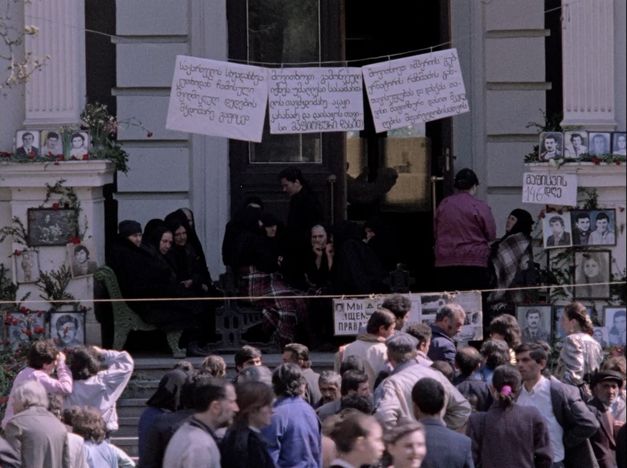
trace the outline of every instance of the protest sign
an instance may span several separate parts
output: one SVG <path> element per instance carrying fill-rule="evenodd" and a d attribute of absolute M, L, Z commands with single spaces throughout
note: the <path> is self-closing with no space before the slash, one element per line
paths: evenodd
<path fill-rule="evenodd" d="M 469 111 L 463 80 L 456 49 L 450 49 L 443 51 L 430 53 L 378 63 L 362 67 L 363 76 L 377 133 L 410 126 L 459 114 Z"/>
<path fill-rule="evenodd" d="M 360 130 L 364 129 L 364 121 L 361 68 L 312 68 L 289 68 L 273 69 L 269 71 L 269 105 L 270 133 L 275 134 L 304 133 Z"/>
<path fill-rule="evenodd" d="M 365 327 L 371 315 L 380 305 L 383 299 L 365 299 L 355 298 L 351 299 L 333 299 L 334 321 L 335 336 L 346 335 L 357 335 L 360 328 Z"/>
<path fill-rule="evenodd" d="M 561 205 L 566 206 L 577 206 L 577 187 L 578 183 L 576 174 L 556 174 L 555 173 L 523 173 L 522 203 Z"/>
<path fill-rule="evenodd" d="M 166 123 L 168 129 L 215 136 L 219 136 L 248 141 L 261 142 L 263 127 L 267 97 L 267 69 L 263 68 L 226 62 L 179 55 L 176 60 Z"/>

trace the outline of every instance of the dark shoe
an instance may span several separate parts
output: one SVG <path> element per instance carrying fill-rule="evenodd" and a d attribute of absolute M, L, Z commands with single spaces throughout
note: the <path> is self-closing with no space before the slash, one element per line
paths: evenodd
<path fill-rule="evenodd" d="M 205 357 L 209 355 L 210 353 L 208 350 L 202 347 L 196 342 L 192 342 L 188 344 L 187 349 L 187 356 L 190 357 Z"/>

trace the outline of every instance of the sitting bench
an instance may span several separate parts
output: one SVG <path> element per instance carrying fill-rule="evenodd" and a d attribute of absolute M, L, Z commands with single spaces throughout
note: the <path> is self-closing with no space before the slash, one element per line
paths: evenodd
<path fill-rule="evenodd" d="M 115 272 L 109 266 L 101 266 L 94 274 L 94 278 L 104 284 L 107 290 L 110 299 L 116 299 L 111 304 L 113 315 L 114 336 L 113 343 L 114 350 L 122 350 L 127 340 L 130 331 L 147 331 L 158 330 L 157 326 L 147 323 L 124 302 Z M 182 330 L 176 330 L 166 332 L 167 341 L 174 358 L 184 358 L 186 355 L 186 350 L 179 347 L 179 340 L 182 334 Z"/>

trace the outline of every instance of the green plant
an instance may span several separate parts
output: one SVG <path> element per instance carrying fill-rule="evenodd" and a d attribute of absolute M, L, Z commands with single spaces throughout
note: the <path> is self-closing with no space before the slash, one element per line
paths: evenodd
<path fill-rule="evenodd" d="M 68 304 L 72 304 L 74 300 L 74 296 L 66 291 L 67 287 L 72 279 L 72 275 L 70 270 L 65 264 L 57 270 L 53 270 L 46 272 L 40 271 L 40 277 L 36 284 L 39 289 L 44 294 L 39 296 L 54 305 L 52 306 L 58 306 Z"/>
<path fill-rule="evenodd" d="M 9 271 L 2 262 L 0 264 L 0 301 L 3 303 L 0 303 L 0 307 L 9 303 L 14 303 L 16 300 L 17 289 L 17 285 L 13 282 L 9 276 Z"/>
<path fill-rule="evenodd" d="M 0 243 L 4 242 L 8 236 L 12 237 L 13 242 L 23 246 L 26 248 L 28 247 L 28 235 L 23 223 L 18 216 L 14 216 L 11 220 L 11 224 L 7 226 L 0 228 Z"/>

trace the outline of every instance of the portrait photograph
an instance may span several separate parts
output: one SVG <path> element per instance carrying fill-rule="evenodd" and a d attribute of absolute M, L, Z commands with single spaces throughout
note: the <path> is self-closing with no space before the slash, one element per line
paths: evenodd
<path fill-rule="evenodd" d="M 34 283 L 38 281 L 40 268 L 39 263 L 39 254 L 37 250 L 31 249 L 27 249 L 13 255 L 15 262 L 16 279 L 17 283 Z"/>
<path fill-rule="evenodd" d="M 50 312 L 50 320 L 49 324 L 50 336 L 59 348 L 64 349 L 80 346 L 85 344 L 85 313 L 78 311 L 70 311 L 72 312 L 54 310 Z"/>
<path fill-rule="evenodd" d="M 67 264 L 69 265 L 72 277 L 78 277 L 93 274 L 98 267 L 97 262 L 93 259 L 94 255 L 91 253 L 94 252 L 93 245 L 90 243 L 82 243 L 78 244 L 70 243 L 66 245 L 67 253 Z"/>
<path fill-rule="evenodd" d="M 627 156 L 627 152 L 626 133 L 624 132 L 612 132 L 612 156 Z"/>
<path fill-rule="evenodd" d="M 612 209 L 606 210 L 590 210 L 590 233 L 588 241 L 588 245 L 601 246 L 612 246 L 616 245 L 616 210 Z"/>
<path fill-rule="evenodd" d="M 70 239 L 78 235 L 78 222 L 77 211 L 73 209 L 33 208 L 29 208 L 27 213 L 29 246 L 65 246 Z"/>
<path fill-rule="evenodd" d="M 552 333 L 552 306 L 548 304 L 540 304 L 536 305 L 532 305 L 516 306 L 516 316 L 521 329 L 521 337 L 523 342 L 545 341 L 550 344 Z"/>
<path fill-rule="evenodd" d="M 593 337 L 601 346 L 604 349 L 608 347 L 608 344 L 606 331 L 604 327 L 595 326 L 594 328 L 593 326 Z"/>
<path fill-rule="evenodd" d="M 580 159 L 583 155 L 588 153 L 588 136 L 586 131 L 569 131 L 564 133 L 564 157 L 568 159 Z"/>
<path fill-rule="evenodd" d="M 552 159 L 559 159 L 564 157 L 563 146 L 563 134 L 560 132 L 540 132 L 539 149 L 540 161 L 548 161 Z"/>
<path fill-rule="evenodd" d="M 21 130 L 16 132 L 16 157 L 32 159 L 39 157 L 40 153 L 39 148 L 40 148 L 39 133 L 38 131 Z"/>
<path fill-rule="evenodd" d="M 573 247 L 584 246 L 588 246 L 590 234 L 593 228 L 592 221 L 592 213 L 596 210 L 589 210 L 578 209 L 570 211 L 571 217 L 571 223 L 572 245 Z"/>
<path fill-rule="evenodd" d="M 607 338 L 607 342 L 608 346 L 626 346 L 626 306 L 616 307 L 608 307 L 610 306 L 604 308 L 604 321 L 605 327 L 604 327 Z"/>
<path fill-rule="evenodd" d="M 75 132 L 70 136 L 69 143 L 69 148 L 67 148 L 66 154 L 68 154 L 70 160 L 89 160 L 89 142 L 90 144 L 89 133 L 80 131 L 82 132 Z"/>
<path fill-rule="evenodd" d="M 543 234 L 544 248 L 562 248 L 572 246 L 571 227 L 571 217 L 570 212 L 567 212 L 560 214 L 556 212 L 547 212 L 543 219 Z"/>
<path fill-rule="evenodd" d="M 610 153 L 610 140 L 611 134 L 608 132 L 589 132 L 589 136 L 588 155 L 593 156 L 602 157 L 600 158 L 607 157 Z"/>
<path fill-rule="evenodd" d="M 574 260 L 575 278 L 574 297 L 580 299 L 606 299 L 610 297 L 610 285 L 611 251 L 596 250 L 594 251 L 579 251 L 575 252 Z"/>
<path fill-rule="evenodd" d="M 42 157 L 56 160 L 64 158 L 63 143 L 60 131 L 41 131 L 41 142 L 42 144 L 40 153 Z"/>

